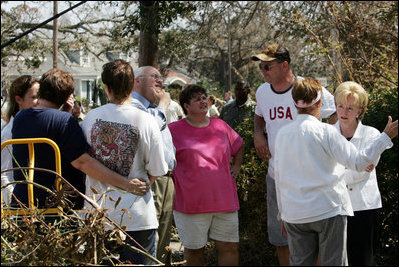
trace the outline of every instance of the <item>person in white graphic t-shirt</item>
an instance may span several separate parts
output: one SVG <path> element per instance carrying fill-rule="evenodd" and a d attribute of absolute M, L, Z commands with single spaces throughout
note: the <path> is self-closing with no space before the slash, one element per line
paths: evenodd
<path fill-rule="evenodd" d="M 86 195 L 95 200 L 106 211 L 107 215 L 122 227 L 134 240 L 126 238 L 125 243 L 118 247 L 119 260 L 123 262 L 128 260 L 135 264 L 152 265 L 154 261 L 128 247 L 132 246 L 140 248 L 137 243 L 151 255 L 156 258 L 156 232 L 159 225 L 152 192 L 150 188 L 157 178 L 167 173 L 168 165 L 164 158 L 163 142 L 159 126 L 155 118 L 150 114 L 133 106 L 131 100 L 135 76 L 132 68 L 129 63 L 123 60 L 115 60 L 104 65 L 101 76 L 110 102 L 100 107 L 93 109 L 87 113 L 81 125 L 87 140 L 91 147 L 89 154 L 109 168 L 126 177 L 134 177 L 148 185 L 147 190 L 139 195 L 120 190 L 108 183 L 87 175 L 86 186 Z M 85 207 L 91 208 L 86 201 Z M 110 245 L 107 240 L 105 245 Z"/>

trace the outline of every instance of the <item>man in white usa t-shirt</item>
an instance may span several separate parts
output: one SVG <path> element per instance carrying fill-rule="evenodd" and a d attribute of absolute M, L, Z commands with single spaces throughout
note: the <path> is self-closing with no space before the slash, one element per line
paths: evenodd
<path fill-rule="evenodd" d="M 295 80 L 304 78 L 293 75 L 290 65 L 290 55 L 288 49 L 281 45 L 277 44 L 271 44 L 264 49 L 262 53 L 252 56 L 252 60 L 256 61 L 260 61 L 259 66 L 265 81 L 256 91 L 256 97 L 257 105 L 255 110 L 254 123 L 254 143 L 257 154 L 261 159 L 265 161 L 269 160 L 268 173 L 266 178 L 267 194 L 267 209 L 269 242 L 277 248 L 277 253 L 280 265 L 285 266 L 289 265 L 289 253 L 287 238 L 281 234 L 281 221 L 277 218 L 278 210 L 276 199 L 276 191 L 274 179 L 274 161 L 273 157 L 275 150 L 274 144 L 278 130 L 283 126 L 296 119 L 297 113 L 291 94 L 291 91 Z M 321 118 L 329 118 L 330 123 L 335 123 L 336 119 L 334 99 L 330 92 L 323 87 L 322 101 Z M 263 132 L 266 128 L 267 137 Z"/>

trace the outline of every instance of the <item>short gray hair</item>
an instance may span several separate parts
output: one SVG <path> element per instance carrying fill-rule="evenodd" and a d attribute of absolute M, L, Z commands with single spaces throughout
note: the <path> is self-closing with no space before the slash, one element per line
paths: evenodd
<path fill-rule="evenodd" d="M 135 79 L 137 77 L 143 76 L 143 75 L 145 71 L 146 70 L 150 68 L 154 68 L 151 66 L 142 66 L 134 70 L 134 75 Z"/>

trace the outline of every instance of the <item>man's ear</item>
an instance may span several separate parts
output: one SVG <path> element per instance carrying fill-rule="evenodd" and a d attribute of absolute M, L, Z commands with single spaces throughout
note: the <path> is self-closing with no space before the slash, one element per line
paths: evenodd
<path fill-rule="evenodd" d="M 289 63 L 286 61 L 285 61 L 282 63 L 284 68 L 288 68 L 289 67 Z"/>
<path fill-rule="evenodd" d="M 137 90 L 139 87 L 140 82 L 140 78 L 141 76 L 137 77 L 135 77 L 134 80 L 134 91 L 138 91 Z"/>

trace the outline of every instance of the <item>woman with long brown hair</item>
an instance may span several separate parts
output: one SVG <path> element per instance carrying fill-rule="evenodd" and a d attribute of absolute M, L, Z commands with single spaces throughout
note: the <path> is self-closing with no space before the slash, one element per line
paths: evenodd
<path fill-rule="evenodd" d="M 10 99 L 8 104 L 5 118 L 6 124 L 1 131 L 1 141 L 2 143 L 12 138 L 11 132 L 13 124 L 13 119 L 17 112 L 24 109 L 36 106 L 38 102 L 39 79 L 29 75 L 24 75 L 19 77 L 12 82 L 9 91 L 8 89 L 9 99 Z M 12 168 L 12 146 L 8 146 L 1 151 L 1 170 L 9 169 Z M 13 189 L 12 184 L 2 190 L 3 200 L 8 206 L 11 198 L 11 193 Z M 1 179 L 1 184 L 3 185 L 14 181 L 13 176 L 13 172 L 9 171 L 2 174 Z"/>

